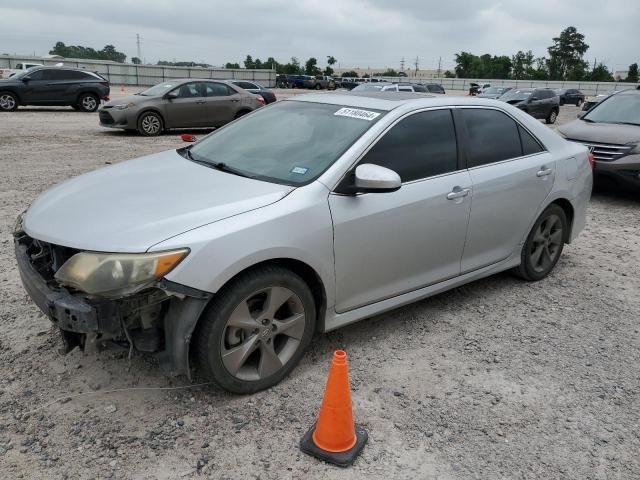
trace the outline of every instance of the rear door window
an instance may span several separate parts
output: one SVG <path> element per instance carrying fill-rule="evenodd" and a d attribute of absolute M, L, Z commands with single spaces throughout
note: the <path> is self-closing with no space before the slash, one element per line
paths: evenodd
<path fill-rule="evenodd" d="M 544 150 L 540 143 L 527 131 L 522 127 L 518 124 L 518 129 L 520 136 L 522 147 L 522 151 L 523 155 L 530 155 L 544 151 Z"/>
<path fill-rule="evenodd" d="M 232 95 L 237 92 L 232 90 L 226 85 L 221 83 L 207 82 L 205 85 L 205 95 L 208 97 L 212 97 L 227 96 Z"/>
<path fill-rule="evenodd" d="M 518 127 L 515 121 L 507 115 L 497 110 L 483 109 L 463 109 L 462 114 L 468 137 L 468 167 L 470 168 L 489 164 L 522 156 L 522 149 Z"/>

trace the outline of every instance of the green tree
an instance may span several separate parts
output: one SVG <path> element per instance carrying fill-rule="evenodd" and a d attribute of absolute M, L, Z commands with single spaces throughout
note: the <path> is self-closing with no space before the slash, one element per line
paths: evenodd
<path fill-rule="evenodd" d="M 346 71 L 341 74 L 341 77 L 356 78 L 360 77 L 359 76 L 357 72 L 353 71 Z"/>
<path fill-rule="evenodd" d="M 140 65 L 142 62 L 140 58 L 136 57 L 132 57 L 131 59 L 131 63 L 138 65 Z"/>
<path fill-rule="evenodd" d="M 286 64 L 282 65 L 281 69 L 278 73 L 288 74 L 295 75 L 303 73 L 299 60 L 295 57 L 291 57 L 290 62 Z"/>
<path fill-rule="evenodd" d="M 639 79 L 638 64 L 634 63 L 629 66 L 629 67 L 626 79 L 624 80 L 627 82 L 637 83 Z"/>
<path fill-rule="evenodd" d="M 62 42 L 57 42 L 49 52 L 51 55 L 59 55 L 65 58 L 94 59 L 107 60 L 123 63 L 126 59 L 126 54 L 117 51 L 113 45 L 106 45 L 102 50 L 98 51 L 91 47 L 77 46 L 71 45 L 67 46 Z"/>
<path fill-rule="evenodd" d="M 251 55 L 247 55 L 245 60 L 244 61 L 244 65 L 246 69 L 251 69 L 255 68 L 255 65 Z"/>
<path fill-rule="evenodd" d="M 316 76 L 314 75 L 319 75 L 323 72 L 317 67 L 317 59 L 314 57 L 310 57 L 305 64 L 305 71 L 307 75 Z"/>
<path fill-rule="evenodd" d="M 376 76 L 396 77 L 398 76 L 398 72 L 391 68 L 388 68 L 387 70 L 379 74 L 376 74 Z"/>
<path fill-rule="evenodd" d="M 526 52 L 520 51 L 513 55 L 511 60 L 512 64 L 512 78 L 517 79 L 527 79 L 531 77 L 529 75 L 533 67 L 534 59 L 533 53 L 530 50 Z"/>
<path fill-rule="evenodd" d="M 124 53 L 117 51 L 113 45 L 107 45 L 99 52 L 98 52 L 101 59 L 114 61 L 120 63 L 124 63 L 126 56 Z"/>
<path fill-rule="evenodd" d="M 448 70 L 447 69 L 444 73 L 444 77 L 447 78 L 455 78 L 455 74 Z"/>
<path fill-rule="evenodd" d="M 589 81 L 602 82 L 606 82 L 615 81 L 611 73 L 604 64 L 600 63 L 596 66 L 595 66 L 588 76 Z"/>
<path fill-rule="evenodd" d="M 225 64 L 225 68 L 230 69 L 239 69 L 241 68 L 239 64 L 240 63 L 232 63 L 228 62 Z"/>
<path fill-rule="evenodd" d="M 554 43 L 548 49 L 549 55 L 548 66 L 550 78 L 554 80 L 573 80 L 582 74 L 587 68 L 583 58 L 589 47 L 584 41 L 584 35 L 580 34 L 575 27 L 571 26 L 561 32 L 559 36 L 552 39 Z"/>
<path fill-rule="evenodd" d="M 469 78 L 474 75 L 472 75 L 474 67 L 474 63 L 477 58 L 476 56 L 468 52 L 463 51 L 455 55 L 455 59 L 456 65 L 454 69 L 457 77 L 460 78 Z"/>

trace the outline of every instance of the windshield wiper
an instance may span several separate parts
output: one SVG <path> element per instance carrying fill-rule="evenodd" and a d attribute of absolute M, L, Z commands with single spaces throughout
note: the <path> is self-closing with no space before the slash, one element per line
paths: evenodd
<path fill-rule="evenodd" d="M 196 163 L 212 168 L 239 176 L 247 178 L 256 178 L 253 176 L 245 173 L 228 165 L 223 162 L 217 162 L 205 160 L 196 156 L 194 156 L 190 150 L 190 147 L 186 147 L 182 149 L 178 149 L 178 153 L 184 156 L 190 160 Z"/>
<path fill-rule="evenodd" d="M 589 123 L 598 123 L 588 118 L 584 118 L 583 116 L 582 120 Z"/>
<path fill-rule="evenodd" d="M 615 124 L 629 125 L 636 126 L 640 126 L 640 123 L 630 122 L 609 122 Z"/>

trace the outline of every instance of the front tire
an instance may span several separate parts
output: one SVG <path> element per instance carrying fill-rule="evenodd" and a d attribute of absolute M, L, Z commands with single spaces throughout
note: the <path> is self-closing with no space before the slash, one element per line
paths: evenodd
<path fill-rule="evenodd" d="M 202 373 L 223 388 L 233 393 L 246 394 L 269 388 L 282 380 L 298 363 L 311 341 L 315 329 L 316 315 L 315 302 L 307 284 L 296 274 L 282 267 L 268 266 L 244 273 L 222 289 L 214 298 L 203 315 L 195 335 L 197 358 Z"/>
<path fill-rule="evenodd" d="M 137 124 L 137 129 L 140 134 L 144 136 L 158 136 L 163 130 L 163 121 L 159 114 L 152 112 L 144 112 L 139 118 Z"/>
<path fill-rule="evenodd" d="M 558 112 L 555 110 L 557 109 L 552 109 L 548 116 L 545 119 L 546 124 L 553 124 L 557 120 Z"/>
<path fill-rule="evenodd" d="M 14 93 L 8 92 L 0 92 L 0 111 L 6 111 L 4 112 L 15 111 L 18 107 L 18 99 Z"/>
<path fill-rule="evenodd" d="M 97 96 L 93 94 L 87 94 L 82 94 L 78 99 L 77 105 L 81 111 L 88 112 L 94 112 L 99 108 L 100 102 Z"/>
<path fill-rule="evenodd" d="M 560 206 L 553 204 L 544 210 L 534 225 L 526 240 L 521 253 L 521 265 L 514 270 L 518 276 L 527 281 L 538 281 L 548 276 L 555 266 L 560 258 L 567 235 L 568 229 L 566 214 Z"/>

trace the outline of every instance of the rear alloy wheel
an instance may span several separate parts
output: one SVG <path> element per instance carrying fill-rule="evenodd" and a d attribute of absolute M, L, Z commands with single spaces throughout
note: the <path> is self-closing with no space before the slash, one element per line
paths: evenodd
<path fill-rule="evenodd" d="M 18 102 L 17 98 L 13 93 L 7 92 L 0 92 L 0 111 L 15 111 L 18 106 Z"/>
<path fill-rule="evenodd" d="M 77 106 L 84 112 L 94 112 L 98 109 L 99 105 L 99 101 L 98 97 L 93 94 L 83 94 L 79 97 Z"/>
<path fill-rule="evenodd" d="M 554 124 L 557 119 L 557 115 L 558 115 L 557 111 L 554 109 L 553 108 L 545 120 L 546 123 L 549 124 Z"/>
<path fill-rule="evenodd" d="M 157 113 L 153 112 L 145 112 L 139 117 L 138 122 L 137 129 L 140 134 L 146 136 L 157 136 L 162 132 L 163 128 L 163 122 L 161 117 Z"/>
<path fill-rule="evenodd" d="M 528 281 L 537 281 L 543 279 L 553 270 L 559 259 L 563 249 L 568 229 L 566 216 L 563 209 L 557 205 L 553 204 L 548 207 L 540 216 L 534 225 L 522 249 L 520 266 L 516 269 L 516 273 L 522 278 Z"/>
<path fill-rule="evenodd" d="M 215 297 L 205 313 L 195 334 L 196 347 L 200 367 L 204 374 L 225 389 L 235 393 L 252 393 L 273 386 L 285 377 L 299 361 L 310 342 L 315 328 L 315 304 L 309 288 L 303 280 L 291 271 L 278 267 L 265 267 L 247 273 L 234 280 Z"/>
<path fill-rule="evenodd" d="M 583 104 L 583 100 L 582 99 L 578 99 L 576 103 L 576 106 L 579 107 Z"/>

